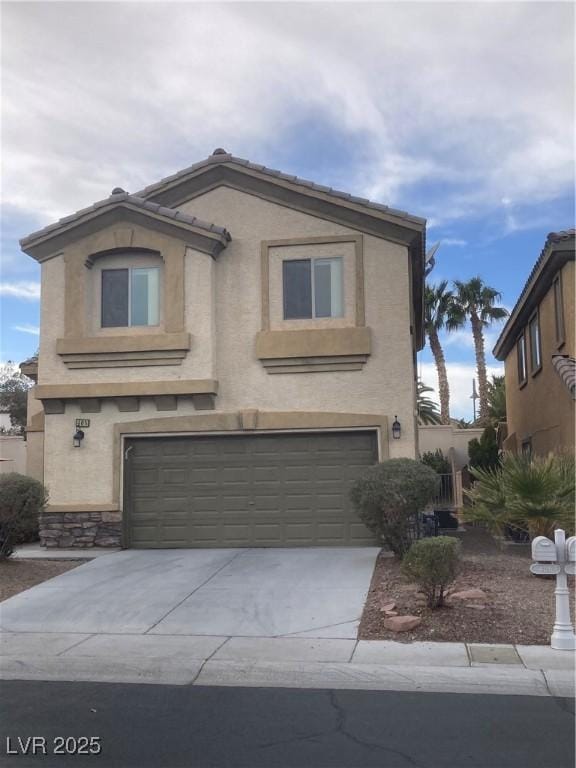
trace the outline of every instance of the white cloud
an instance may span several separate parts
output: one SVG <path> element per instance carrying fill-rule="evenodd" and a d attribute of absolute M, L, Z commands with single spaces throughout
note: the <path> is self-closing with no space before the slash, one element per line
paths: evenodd
<path fill-rule="evenodd" d="M 40 299 L 40 283 L 25 281 L 21 281 L 17 282 L 4 282 L 0 283 L 0 295 L 5 296 L 28 300 L 35 301 Z"/>
<path fill-rule="evenodd" d="M 106 3 L 7 3 L 3 9 L 4 82 L 3 87 L 4 201 L 48 221 L 103 198 L 116 184 L 134 191 L 207 155 L 217 144 L 258 162 L 277 164 L 289 139 L 307 142 L 308 136 L 293 136 L 303 121 L 326 123 L 356 149 L 331 162 L 329 175 L 318 179 L 396 205 L 410 201 L 411 186 L 434 185 L 418 213 L 432 215 L 434 223 L 491 212 L 502 215 L 503 226 L 520 227 L 529 219 L 518 214 L 523 205 L 553 200 L 572 189 L 573 146 L 573 6 L 563 3 L 448 3 L 298 4 Z M 513 201 L 503 216 L 502 199 Z"/>
<path fill-rule="evenodd" d="M 15 330 L 24 333 L 30 334 L 35 336 L 39 336 L 40 331 L 39 327 L 29 324 L 23 324 L 19 325 L 15 325 L 11 327 Z"/>
<path fill-rule="evenodd" d="M 473 378 L 477 380 L 476 366 L 472 364 L 460 363 L 447 363 L 447 369 L 450 391 L 450 412 L 452 417 L 473 420 L 473 404 L 471 399 Z M 438 385 L 435 363 L 423 363 L 419 363 L 419 374 L 423 382 L 435 390 L 436 396 L 431 395 L 432 399 L 437 399 Z M 493 375 L 502 375 L 504 371 L 503 366 L 487 366 L 487 371 L 489 378 Z"/>
<path fill-rule="evenodd" d="M 463 247 L 469 244 L 466 240 L 458 238 L 445 238 L 441 240 L 441 245 L 448 247 Z"/>

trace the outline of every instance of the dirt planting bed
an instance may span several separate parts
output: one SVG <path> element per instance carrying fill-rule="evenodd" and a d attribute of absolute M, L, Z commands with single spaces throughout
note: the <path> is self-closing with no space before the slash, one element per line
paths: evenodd
<path fill-rule="evenodd" d="M 80 565 L 86 561 L 80 560 L 69 561 L 45 560 L 8 559 L 0 562 L 0 602 L 10 597 Z"/>
<path fill-rule="evenodd" d="M 416 585 L 408 583 L 401 574 L 399 562 L 382 551 L 377 561 L 359 630 L 359 639 L 383 639 L 403 642 L 418 641 L 439 641 L 532 644 L 548 644 L 554 619 L 554 578 L 533 576 L 529 570 L 531 559 L 527 548 L 499 550 L 493 544 L 479 545 L 474 531 L 467 543 L 464 536 L 461 572 L 450 591 L 481 590 L 485 597 L 464 600 L 449 597 L 445 607 L 434 610 L 428 608 Z M 393 632 L 385 627 L 384 622 L 391 616 L 382 610 L 383 605 L 398 615 L 411 615 L 423 619 L 417 628 L 404 632 Z M 574 577 L 568 579 L 574 594 Z"/>

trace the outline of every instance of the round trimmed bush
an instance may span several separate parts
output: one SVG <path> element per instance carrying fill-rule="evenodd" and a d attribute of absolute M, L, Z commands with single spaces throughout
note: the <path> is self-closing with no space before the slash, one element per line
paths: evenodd
<path fill-rule="evenodd" d="M 352 485 L 350 496 L 357 513 L 367 527 L 399 557 L 403 557 L 408 550 L 412 540 L 410 530 L 419 514 L 433 498 L 437 490 L 439 482 L 438 475 L 429 467 L 418 461 L 406 458 L 397 458 L 369 467 Z"/>
<path fill-rule="evenodd" d="M 402 572 L 410 580 L 416 582 L 427 597 L 428 606 L 432 608 L 441 607 L 444 603 L 444 593 L 447 586 L 453 582 L 458 572 L 460 553 L 460 544 L 458 540 L 448 536 L 424 539 L 414 542 L 407 553 L 402 564 Z"/>
<path fill-rule="evenodd" d="M 33 478 L 17 473 L 10 473 L 0 476 L 0 558 L 10 556 L 13 545 L 38 540 L 38 521 L 39 515 L 46 503 L 48 498 L 47 492 L 43 484 Z"/>

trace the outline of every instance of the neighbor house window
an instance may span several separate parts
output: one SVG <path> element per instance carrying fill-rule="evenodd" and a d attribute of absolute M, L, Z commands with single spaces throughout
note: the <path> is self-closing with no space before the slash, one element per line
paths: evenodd
<path fill-rule="evenodd" d="M 534 373 L 538 371 L 541 367 L 542 362 L 541 355 L 541 338 L 538 312 L 536 312 L 531 319 L 529 323 L 530 354 L 531 368 L 531 372 Z"/>
<path fill-rule="evenodd" d="M 151 326 L 159 324 L 159 267 L 146 268 L 102 269 L 101 296 L 101 327 Z"/>
<path fill-rule="evenodd" d="M 343 270 L 341 257 L 328 258 L 288 260 L 283 261 L 283 295 L 284 319 L 301 319 L 343 317 Z"/>
<path fill-rule="evenodd" d="M 564 321 L 563 304 L 562 283 L 560 274 L 558 274 L 553 283 L 554 300 L 555 322 L 556 341 L 559 347 L 565 342 L 565 332 Z"/>
<path fill-rule="evenodd" d="M 517 352 L 518 374 L 518 380 L 520 385 L 526 382 L 527 376 L 526 346 L 524 332 L 517 342 Z"/>

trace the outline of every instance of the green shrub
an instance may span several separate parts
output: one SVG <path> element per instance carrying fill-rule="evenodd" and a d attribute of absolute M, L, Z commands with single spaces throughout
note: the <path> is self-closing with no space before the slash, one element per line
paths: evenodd
<path fill-rule="evenodd" d="M 399 557 L 403 557 L 410 546 L 411 541 L 410 530 L 418 515 L 433 498 L 438 488 L 439 479 L 436 473 L 421 462 L 405 458 L 397 458 L 369 467 L 354 483 L 351 489 L 350 496 L 357 513 L 367 527 Z"/>
<path fill-rule="evenodd" d="M 10 556 L 13 545 L 36 540 L 38 536 L 38 517 L 47 501 L 48 496 L 45 487 L 38 481 L 27 476 L 16 473 L 10 473 L 0 476 L 0 558 Z"/>
<path fill-rule="evenodd" d="M 459 564 L 460 544 L 456 539 L 446 536 L 440 536 L 435 538 L 422 539 L 413 543 L 405 557 L 402 564 L 402 572 L 410 580 L 416 582 L 427 597 L 428 606 L 432 609 L 444 605 L 444 594 L 446 587 L 452 583 L 457 575 Z"/>
<path fill-rule="evenodd" d="M 450 463 L 441 450 L 442 449 L 438 449 L 433 452 L 426 452 L 422 455 L 421 459 L 423 463 L 433 469 L 438 474 L 451 474 L 451 467 Z"/>
<path fill-rule="evenodd" d="M 573 455 L 550 455 L 546 457 L 529 457 L 521 455 L 505 454 L 498 469 L 487 469 L 471 468 L 471 473 L 475 479 L 473 488 L 464 492 L 473 504 L 466 509 L 466 520 L 482 522 L 495 534 L 502 535 L 508 527 L 527 533 L 531 538 L 542 535 L 553 538 L 554 529 L 560 527 L 570 533 L 574 532 L 575 474 L 575 460 Z"/>

